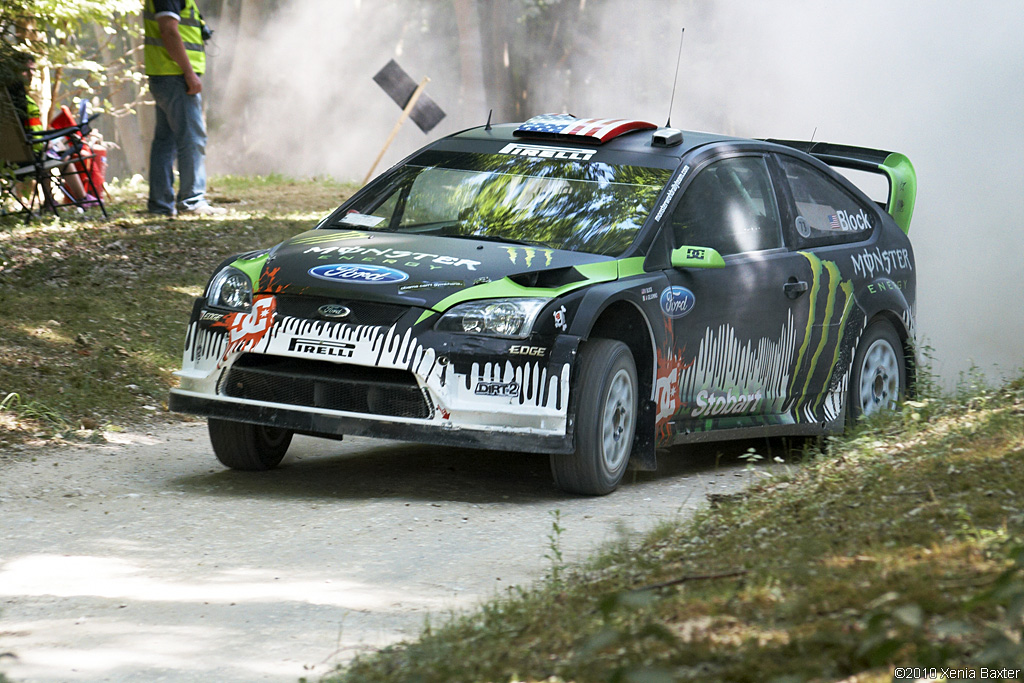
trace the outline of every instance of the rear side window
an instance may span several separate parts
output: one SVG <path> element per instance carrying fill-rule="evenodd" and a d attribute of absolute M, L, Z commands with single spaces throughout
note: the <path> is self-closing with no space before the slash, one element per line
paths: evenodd
<path fill-rule="evenodd" d="M 788 157 L 780 156 L 779 161 L 791 189 L 796 211 L 795 229 L 801 238 L 818 243 L 842 243 L 864 239 L 871 233 L 877 221 L 876 215 L 867 209 L 851 194 L 832 179 L 809 165 Z"/>

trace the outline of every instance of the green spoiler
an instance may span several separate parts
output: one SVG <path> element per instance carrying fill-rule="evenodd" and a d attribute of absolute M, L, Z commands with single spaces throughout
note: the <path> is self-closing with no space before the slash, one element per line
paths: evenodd
<path fill-rule="evenodd" d="M 916 173 L 909 159 L 903 154 L 867 148 L 829 143 L 771 139 L 765 141 L 793 148 L 808 154 L 829 165 L 848 168 L 886 175 L 889 181 L 889 195 L 885 208 L 905 234 L 908 233 L 916 199 L 917 185 Z"/>

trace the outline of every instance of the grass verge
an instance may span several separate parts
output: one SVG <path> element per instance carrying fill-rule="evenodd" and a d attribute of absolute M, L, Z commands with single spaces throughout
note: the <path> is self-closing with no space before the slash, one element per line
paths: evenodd
<path fill-rule="evenodd" d="M 60 222 L 48 217 L 25 226 L 17 215 L 0 218 L 0 447 L 36 438 L 99 438 L 102 429 L 164 416 L 167 391 L 175 384 L 172 374 L 180 365 L 185 330 L 193 298 L 201 293 L 214 267 L 230 254 L 268 246 L 309 228 L 356 189 L 330 180 L 299 181 L 272 176 L 252 178 L 222 177 L 212 179 L 210 196 L 216 204 L 232 209 L 226 216 L 171 219 L 144 214 L 144 186 L 128 184 L 111 186 L 107 221 L 95 210 L 80 215 L 64 214 Z"/>
<path fill-rule="evenodd" d="M 519 589 L 437 629 L 427 628 L 420 639 L 359 658 L 329 680 L 335 683 L 374 681 L 625 681 L 656 683 L 663 681 L 891 681 L 895 667 L 934 667 L 989 672 L 989 680 L 1019 680 L 1024 662 L 1024 502 L 1024 381 L 1023 377 L 997 391 L 983 391 L 968 398 L 909 402 L 901 413 L 865 425 L 786 477 L 775 477 L 737 497 L 725 499 L 687 523 L 666 522 L 636 543 L 615 545 L 585 565 L 553 572 L 547 581 L 531 589 Z M 1005 667 L 1015 674 L 992 675 Z"/>

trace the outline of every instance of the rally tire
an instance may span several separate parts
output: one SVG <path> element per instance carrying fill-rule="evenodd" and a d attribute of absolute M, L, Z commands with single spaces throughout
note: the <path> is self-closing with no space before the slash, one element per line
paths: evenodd
<path fill-rule="evenodd" d="M 847 404 L 849 422 L 853 423 L 863 417 L 867 417 L 886 410 L 893 410 L 904 397 L 907 387 L 907 377 L 905 357 L 902 343 L 891 323 L 885 320 L 876 320 L 867 327 L 861 337 L 853 360 L 848 391 Z"/>
<path fill-rule="evenodd" d="M 556 486 L 566 492 L 587 495 L 605 495 L 617 489 L 627 468 L 638 418 L 638 385 L 635 364 L 629 348 L 621 342 L 607 339 L 593 339 L 582 345 L 575 389 L 577 396 L 575 436 L 575 453 L 551 455 L 550 462 Z"/>
<path fill-rule="evenodd" d="M 262 471 L 275 468 L 283 459 L 289 447 L 293 434 L 292 430 L 212 418 L 208 418 L 208 428 L 210 439 L 215 455 L 221 463 L 229 468 L 246 471 Z"/>

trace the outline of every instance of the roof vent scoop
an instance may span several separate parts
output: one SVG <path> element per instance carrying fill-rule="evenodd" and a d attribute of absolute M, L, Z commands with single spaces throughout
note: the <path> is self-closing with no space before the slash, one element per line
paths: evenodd
<path fill-rule="evenodd" d="M 683 132 L 678 129 L 663 127 L 656 130 L 652 136 L 652 146 L 659 147 L 673 147 L 681 144 L 683 140 Z"/>

